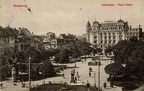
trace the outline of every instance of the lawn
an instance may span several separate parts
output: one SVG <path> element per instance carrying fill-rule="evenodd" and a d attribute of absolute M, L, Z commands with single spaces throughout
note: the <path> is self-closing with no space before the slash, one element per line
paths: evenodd
<path fill-rule="evenodd" d="M 64 91 L 88 91 L 88 89 L 86 85 L 68 85 L 58 84 L 54 83 L 56 84 L 44 84 L 36 87 L 31 90 L 32 91 L 61 91 L 59 90 Z M 92 87 L 91 88 L 90 86 L 89 91 L 96 91 L 96 88 Z"/>

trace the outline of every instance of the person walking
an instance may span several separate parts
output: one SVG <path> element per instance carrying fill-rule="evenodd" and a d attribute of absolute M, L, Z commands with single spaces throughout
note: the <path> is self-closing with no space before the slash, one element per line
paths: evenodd
<path fill-rule="evenodd" d="M 106 88 L 106 84 L 107 85 L 105 81 L 103 84 L 104 88 Z"/>
<path fill-rule="evenodd" d="M 76 62 L 75 64 L 75 69 L 76 67 Z"/>
<path fill-rule="evenodd" d="M 78 74 L 78 79 L 79 81 L 80 77 Z"/>
<path fill-rule="evenodd" d="M 80 76 L 79 77 L 79 72 L 77 70 L 76 78 L 77 76 L 77 80 L 79 80 Z"/>
<path fill-rule="evenodd" d="M 76 75 L 78 76 L 79 74 L 78 70 Z"/>
<path fill-rule="evenodd" d="M 91 77 L 91 72 L 89 72 L 89 77 Z"/>
<path fill-rule="evenodd" d="M 113 87 L 113 82 L 110 82 L 110 87 L 114 88 Z"/>
<path fill-rule="evenodd" d="M 77 77 L 75 75 L 75 83 L 77 83 Z"/>
<path fill-rule="evenodd" d="M 75 75 L 75 81 L 77 81 L 77 77 Z"/>
<path fill-rule="evenodd" d="M 65 78 L 65 76 L 63 72 L 62 78 Z"/>
<path fill-rule="evenodd" d="M 88 89 L 88 91 L 89 91 L 90 85 L 89 81 L 87 79 L 87 84 L 86 85 Z"/>

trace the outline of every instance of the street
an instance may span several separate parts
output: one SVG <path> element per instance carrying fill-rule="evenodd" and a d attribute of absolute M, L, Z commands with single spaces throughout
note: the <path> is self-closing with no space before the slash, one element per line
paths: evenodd
<path fill-rule="evenodd" d="M 51 80 L 51 83 L 62 83 L 66 82 L 70 85 L 86 85 L 87 81 L 89 82 L 91 86 L 94 86 L 94 72 L 96 75 L 96 86 L 98 86 L 98 66 L 88 66 L 88 62 L 92 61 L 91 60 L 91 58 L 90 58 L 86 60 L 86 63 L 83 58 L 82 62 L 83 61 L 83 63 L 81 62 L 76 62 L 76 69 L 75 67 L 75 63 L 69 63 L 65 65 L 67 65 L 67 69 L 58 73 L 58 76 L 44 79 L 36 81 L 32 81 L 31 83 L 32 85 L 30 86 L 34 86 L 46 83 L 49 83 Z M 109 82 L 107 82 L 107 78 L 108 76 L 104 71 L 104 67 L 110 62 L 106 61 L 103 61 L 102 59 L 101 63 L 102 65 L 100 67 L 100 86 L 102 89 L 102 91 L 121 91 L 121 88 L 119 87 L 114 86 L 114 88 L 111 88 Z M 20 82 L 15 85 L 13 85 L 11 80 L 5 80 L 7 81 L 3 81 L 3 86 L 2 91 L 28 91 L 28 81 L 24 83 L 26 83 L 26 87 L 24 88 L 22 88 L 22 86 Z M 74 68 L 76 73 L 78 71 L 80 78 L 77 82 L 78 83 L 70 83 L 71 75 L 71 70 L 74 70 Z M 92 68 L 91 77 L 89 77 L 89 67 L 91 67 Z M 104 90 L 103 83 L 106 82 L 107 84 L 107 88 L 105 89 Z M 64 73 L 65 78 L 62 78 L 62 74 Z"/>

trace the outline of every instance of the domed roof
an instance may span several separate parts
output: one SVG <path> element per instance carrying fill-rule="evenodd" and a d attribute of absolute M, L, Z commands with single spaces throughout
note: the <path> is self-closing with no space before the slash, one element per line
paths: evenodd
<path fill-rule="evenodd" d="M 120 19 L 120 20 L 117 21 L 119 22 L 124 22 L 124 21 Z"/>
<path fill-rule="evenodd" d="M 95 20 L 93 23 L 99 23 L 99 22 Z"/>
<path fill-rule="evenodd" d="M 90 22 L 88 20 L 87 25 L 87 26 L 91 26 Z"/>
<path fill-rule="evenodd" d="M 90 22 L 88 20 L 87 25 L 90 25 Z"/>

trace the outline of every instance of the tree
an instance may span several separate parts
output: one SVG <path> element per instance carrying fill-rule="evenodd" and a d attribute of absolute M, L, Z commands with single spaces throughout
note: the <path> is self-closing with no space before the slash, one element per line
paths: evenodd
<path fill-rule="evenodd" d="M 58 52 L 55 56 L 54 62 L 55 61 L 58 63 L 65 63 L 69 62 L 69 53 L 68 49 L 64 48 L 62 48 L 59 53 Z"/>
<path fill-rule="evenodd" d="M 105 48 L 105 52 L 104 50 L 106 57 L 109 57 L 108 54 L 111 55 L 113 50 L 113 48 L 114 47 L 110 46 L 106 49 Z"/>
<path fill-rule="evenodd" d="M 104 67 L 106 73 L 110 75 L 120 75 L 124 74 L 125 70 L 125 68 L 119 63 L 112 63 L 110 64 L 106 66 L 105 65 L 105 69 Z"/>
<path fill-rule="evenodd" d="M 141 65 L 144 65 L 144 50 L 143 45 L 144 47 L 144 42 L 137 40 L 137 38 L 133 37 L 128 40 L 123 40 L 118 42 L 117 44 L 106 50 L 106 52 L 113 52 L 114 54 L 114 59 L 115 63 L 124 64 L 122 63 L 126 64 L 124 76 L 128 78 L 128 77 L 132 77 L 133 76 L 138 78 L 141 79 L 143 78 L 144 79 L 142 75 L 144 75 L 144 67 Z"/>
<path fill-rule="evenodd" d="M 41 61 L 42 54 L 40 50 L 30 46 L 30 48 L 29 46 L 25 52 L 25 54 L 24 54 L 26 58 L 27 58 L 31 57 L 31 61 L 34 62 L 38 63 L 39 62 Z"/>

